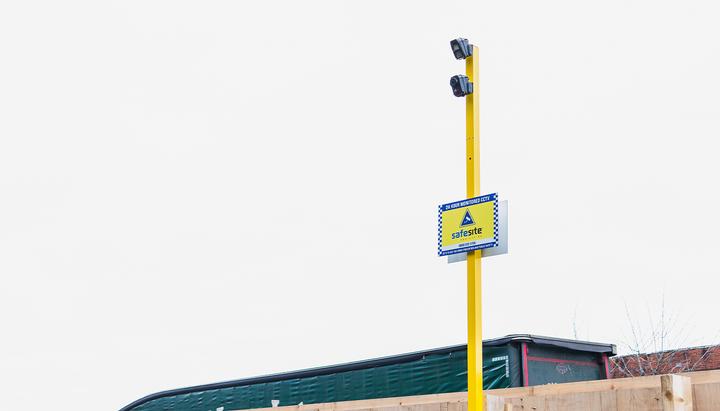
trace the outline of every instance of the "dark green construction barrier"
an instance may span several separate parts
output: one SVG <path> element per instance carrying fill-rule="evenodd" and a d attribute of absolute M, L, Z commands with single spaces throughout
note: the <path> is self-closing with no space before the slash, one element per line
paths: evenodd
<path fill-rule="evenodd" d="M 275 400 L 280 406 L 344 401 L 467 391 L 467 352 L 465 344 L 444 348 L 340 365 L 167 391 L 151 395 L 124 407 L 121 411 L 213 411 L 221 407 L 230 410 L 270 407 Z M 483 354 L 484 389 L 508 388 L 525 385 L 524 378 L 531 385 L 553 382 L 566 382 L 605 378 L 599 354 L 614 351 L 614 346 L 585 342 L 583 347 L 536 344 L 539 338 L 549 341 L 569 341 L 524 335 L 484 341 Z M 584 347 L 595 351 L 577 350 Z M 528 364 L 524 370 L 522 363 Z"/>

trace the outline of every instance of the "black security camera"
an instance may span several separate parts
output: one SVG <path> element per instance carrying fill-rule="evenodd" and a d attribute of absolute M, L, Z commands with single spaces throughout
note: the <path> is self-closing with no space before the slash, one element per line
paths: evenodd
<path fill-rule="evenodd" d="M 472 45 L 470 45 L 467 39 L 463 38 L 458 38 L 450 42 L 451 48 L 456 59 L 460 60 L 472 56 Z"/>
<path fill-rule="evenodd" d="M 453 93 L 457 97 L 462 97 L 471 94 L 473 91 L 473 83 L 470 82 L 467 76 L 463 75 L 456 75 L 450 78 L 450 83 Z"/>

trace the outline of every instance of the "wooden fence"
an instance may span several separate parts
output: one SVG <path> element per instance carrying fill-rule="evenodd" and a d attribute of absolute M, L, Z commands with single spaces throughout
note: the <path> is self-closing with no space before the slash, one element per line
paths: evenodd
<path fill-rule="evenodd" d="M 486 391 L 484 411 L 668 411 L 720 411 L 720 370 L 671 375 L 602 380 L 564 384 L 552 384 L 539 386 L 502 389 Z M 455 393 L 328 403 L 266 408 L 252 411 L 467 411 L 467 392 Z"/>
<path fill-rule="evenodd" d="M 543 411 L 566 410 L 629 411 L 641 410 L 658 411 L 720 411 L 720 371 L 704 371 L 683 374 L 602 380 L 567 384 L 554 384 L 489 391 L 492 395 L 501 397 L 503 404 L 513 405 L 506 410 L 518 411 L 523 410 Z"/>

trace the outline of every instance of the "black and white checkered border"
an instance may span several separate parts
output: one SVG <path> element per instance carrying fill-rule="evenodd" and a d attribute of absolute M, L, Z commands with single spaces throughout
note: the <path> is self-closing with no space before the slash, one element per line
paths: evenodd
<path fill-rule="evenodd" d="M 496 197 L 494 203 L 493 220 L 494 218 L 494 239 L 495 243 L 494 246 L 498 246 L 499 244 L 499 204 L 499 198 Z"/>
<path fill-rule="evenodd" d="M 441 204 L 439 207 L 438 205 L 438 255 L 441 256 L 442 254 L 442 210 L 443 208 Z"/>

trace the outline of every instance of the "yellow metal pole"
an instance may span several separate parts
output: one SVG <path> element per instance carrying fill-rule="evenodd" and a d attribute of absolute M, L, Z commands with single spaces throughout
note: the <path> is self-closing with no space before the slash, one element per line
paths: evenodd
<path fill-rule="evenodd" d="M 468 252 L 467 261 L 467 281 L 468 293 L 467 297 L 468 311 L 467 318 L 468 322 L 468 411 L 483 411 L 482 338 L 482 324 L 481 249 L 473 252 Z M 473 84 L 473 92 L 466 96 L 466 156 L 467 198 L 475 197 L 480 195 L 480 165 L 479 76 L 479 54 L 477 46 L 472 46 L 472 56 L 466 58 L 466 75 Z"/>

